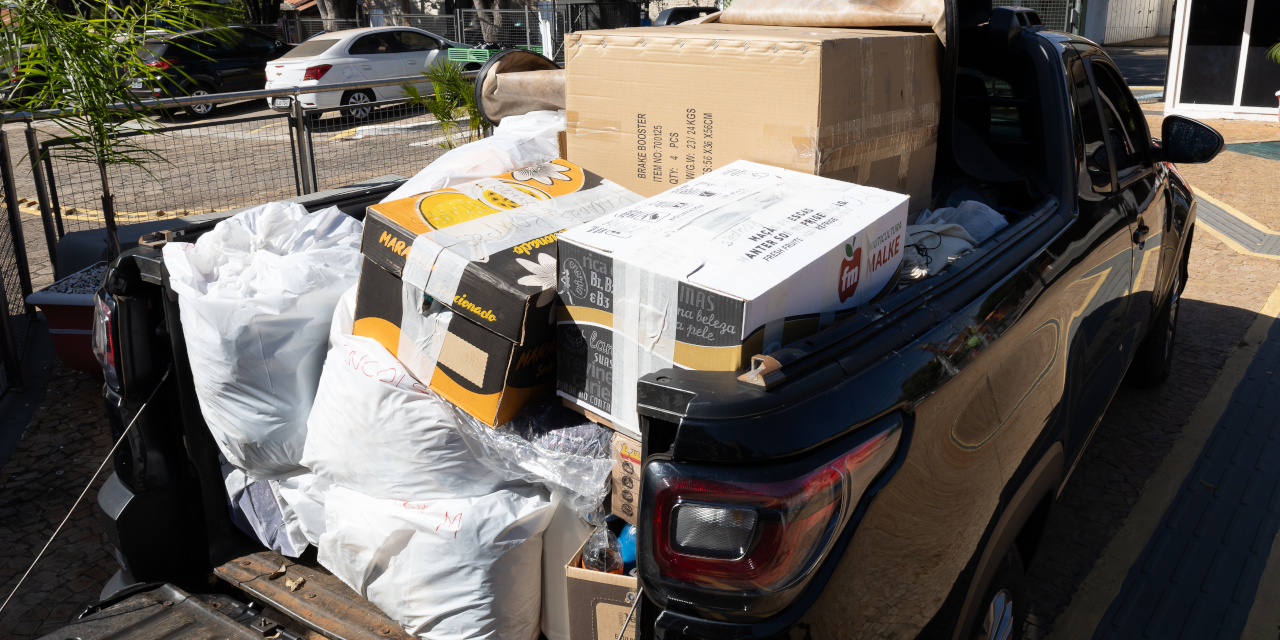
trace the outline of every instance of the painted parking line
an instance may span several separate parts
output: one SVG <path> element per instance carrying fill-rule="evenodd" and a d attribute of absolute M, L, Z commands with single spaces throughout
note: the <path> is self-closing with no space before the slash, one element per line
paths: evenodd
<path fill-rule="evenodd" d="M 1115 536 L 1073 596 L 1069 606 L 1054 624 L 1049 640 L 1065 640 L 1093 637 L 1123 586 L 1128 575 L 1146 548 L 1203 452 L 1207 441 L 1232 403 L 1234 393 L 1244 380 L 1280 313 L 1280 287 L 1276 287 L 1245 335 L 1243 342 L 1228 359 L 1208 393 L 1193 413 L 1177 442 L 1145 486 L 1139 499 Z M 1258 588 L 1259 601 L 1276 586 L 1279 568 L 1264 577 Z M 1271 615 L 1275 613 L 1273 600 L 1266 605 Z M 1272 555 L 1267 566 L 1270 571 L 1276 559 Z M 1275 638 L 1274 625 L 1268 637 Z"/>

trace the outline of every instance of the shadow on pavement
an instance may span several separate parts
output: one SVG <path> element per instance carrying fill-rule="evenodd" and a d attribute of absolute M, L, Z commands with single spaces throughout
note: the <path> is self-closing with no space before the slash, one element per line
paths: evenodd
<path fill-rule="evenodd" d="M 1140 389 L 1125 385 L 1119 390 L 1058 499 L 1050 511 L 1043 540 L 1028 567 L 1026 587 L 1029 627 L 1025 638 L 1042 638 L 1050 632 L 1054 620 L 1065 610 L 1075 592 L 1118 531 L 1145 486 L 1181 434 L 1194 410 L 1208 393 L 1228 357 L 1238 345 L 1257 315 L 1254 311 L 1185 298 L 1181 306 L 1172 377 L 1155 389 Z"/>

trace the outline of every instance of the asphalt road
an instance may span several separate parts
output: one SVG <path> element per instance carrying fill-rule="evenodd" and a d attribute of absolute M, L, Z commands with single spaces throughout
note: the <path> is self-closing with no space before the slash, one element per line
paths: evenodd
<path fill-rule="evenodd" d="M 1127 83 L 1131 86 L 1139 87 L 1164 86 L 1169 51 L 1167 47 L 1105 47 L 1106 51 L 1115 62 Z"/>

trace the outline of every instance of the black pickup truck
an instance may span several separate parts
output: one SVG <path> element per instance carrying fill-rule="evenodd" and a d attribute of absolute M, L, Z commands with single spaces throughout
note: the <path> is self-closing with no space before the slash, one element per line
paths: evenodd
<path fill-rule="evenodd" d="M 1223 148 L 1222 136 L 1198 122 L 1172 116 L 1157 141 L 1113 63 L 1096 44 L 1045 29 L 1028 9 L 957 8 L 951 0 L 936 186 L 967 180 L 1004 211 L 1010 225 L 933 276 L 888 290 L 861 312 L 801 342 L 756 358 L 750 372 L 659 371 L 640 380 L 638 394 L 644 436 L 639 567 L 643 594 L 633 623 L 642 638 L 1014 638 L 1022 635 L 1024 568 L 1034 559 L 1048 513 L 1121 382 L 1154 386 L 1168 376 L 1197 203 L 1173 163 L 1209 161 Z M 98 299 L 98 346 L 107 376 L 104 392 L 115 435 L 137 415 L 99 499 L 120 566 L 103 602 L 58 636 L 96 637 L 183 622 L 191 637 L 305 636 L 312 632 L 341 639 L 403 637 L 399 627 L 305 556 L 296 563 L 312 587 L 295 593 L 267 578 L 281 560 L 232 526 L 214 444 L 194 395 L 177 306 L 158 248 L 141 245 L 114 262 Z M 367 187 L 308 197 L 308 208 L 336 203 L 356 217 L 391 187 Z M 176 232 L 189 241 L 206 227 L 190 226 Z M 137 409 L 160 386 L 141 416 Z"/>

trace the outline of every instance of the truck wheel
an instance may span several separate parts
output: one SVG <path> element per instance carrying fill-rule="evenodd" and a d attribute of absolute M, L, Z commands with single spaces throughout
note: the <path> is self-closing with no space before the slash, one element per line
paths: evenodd
<path fill-rule="evenodd" d="M 1164 382 L 1170 376 L 1183 278 L 1181 269 L 1176 270 L 1169 298 L 1159 311 L 1152 323 L 1145 338 L 1138 348 L 1127 375 L 1127 381 L 1134 386 L 1146 388 L 1154 387 Z"/>
<path fill-rule="evenodd" d="M 1022 638 L 1026 604 L 1022 588 L 1025 572 L 1018 550 L 1015 545 L 1008 553 L 988 588 L 983 605 L 970 636 L 974 640 L 1018 640 Z"/>

